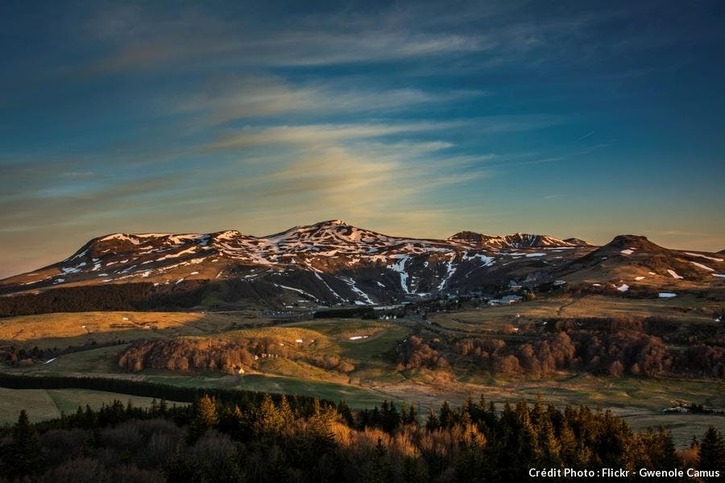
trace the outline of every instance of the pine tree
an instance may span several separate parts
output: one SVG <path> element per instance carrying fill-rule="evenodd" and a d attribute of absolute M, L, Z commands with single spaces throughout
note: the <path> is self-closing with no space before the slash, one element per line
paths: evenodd
<path fill-rule="evenodd" d="M 418 423 L 419 425 L 417 412 L 414 405 L 412 403 L 409 409 L 407 417 L 404 422 L 406 424 L 412 424 L 418 427 Z"/>
<path fill-rule="evenodd" d="M 205 394 L 199 401 L 196 410 L 196 419 L 200 425 L 206 429 L 213 427 L 218 423 L 218 415 L 216 401 L 211 397 Z"/>
<path fill-rule="evenodd" d="M 385 432 L 391 433 L 400 426 L 401 420 L 400 414 L 398 413 L 397 409 L 392 401 L 389 404 L 386 399 L 381 406 L 382 428 Z"/>
<path fill-rule="evenodd" d="M 316 396 L 313 400 L 312 405 L 312 416 L 316 416 L 320 414 L 322 411 L 322 407 L 320 401 Z"/>
<path fill-rule="evenodd" d="M 276 407 L 270 395 L 265 393 L 261 402 L 257 410 L 254 425 L 254 430 L 257 435 L 263 435 L 280 434 L 285 424 L 283 419 L 280 413 Z M 319 410 L 315 409 L 315 414 L 319 414 Z M 319 408 L 319 401 L 317 405 Z"/>
<path fill-rule="evenodd" d="M 197 440 L 209 429 L 217 426 L 219 419 L 216 402 L 212 397 L 205 394 L 194 404 L 194 418 L 190 426 L 187 441 L 190 445 Z"/>
<path fill-rule="evenodd" d="M 703 470 L 718 470 L 722 471 L 725 467 L 725 441 L 721 432 L 710 426 L 705 433 L 700 444 L 700 448 L 698 458 L 698 469 Z"/>
<path fill-rule="evenodd" d="M 477 408 L 476 404 L 473 400 L 471 394 L 470 396 L 470 392 L 467 397 L 461 410 L 463 415 L 467 415 L 470 421 L 477 421 Z"/>
<path fill-rule="evenodd" d="M 98 426 L 98 416 L 94 410 L 87 403 L 85 410 L 83 414 L 83 427 L 87 429 L 89 428 L 93 428 Z"/>
<path fill-rule="evenodd" d="M 168 409 L 168 405 L 165 399 L 160 399 L 158 411 L 159 411 L 159 415 L 164 416 L 166 415 Z"/>
<path fill-rule="evenodd" d="M 149 410 L 149 414 L 153 417 L 157 417 L 158 415 L 158 404 L 156 398 L 153 398 Z"/>
<path fill-rule="evenodd" d="M 454 414 L 449 405 L 447 401 L 444 401 L 439 411 L 439 418 L 440 426 L 444 428 L 448 428 L 452 427 L 455 421 Z"/>
<path fill-rule="evenodd" d="M 349 427 L 353 427 L 355 422 L 354 417 L 352 411 L 348 405 L 345 400 L 341 400 L 337 406 L 337 411 L 344 420 Z"/>
<path fill-rule="evenodd" d="M 379 483 L 391 481 L 392 473 L 390 464 L 387 457 L 387 450 L 384 445 L 381 438 L 378 438 L 372 463 L 369 471 L 364 480 L 368 483 Z"/>
<path fill-rule="evenodd" d="M 471 432 L 469 436 L 465 441 L 461 442 L 462 448 L 462 453 L 454 467 L 456 481 L 467 482 L 473 483 L 487 481 L 487 464 L 485 451 L 484 449 L 485 445 L 475 433 Z"/>
<path fill-rule="evenodd" d="M 31 425 L 25 410 L 21 410 L 17 423 L 14 426 L 12 432 L 12 440 L 9 446 L 5 450 L 7 475 L 13 477 L 19 477 L 35 473 L 41 469 L 42 457 L 41 448 L 34 429 Z"/>
<path fill-rule="evenodd" d="M 538 458 L 541 466 L 548 467 L 557 467 L 561 465 L 561 456 L 562 446 L 559 440 L 555 435 L 554 428 L 547 414 L 540 418 L 540 425 L 537 434 L 537 446 L 539 450 Z"/>
<path fill-rule="evenodd" d="M 588 463 L 588 459 L 579 451 L 577 438 L 570 426 L 566 423 L 560 430 L 558 439 L 560 446 L 559 454 L 562 460 L 563 466 L 576 467 L 584 466 Z"/>
<path fill-rule="evenodd" d="M 282 428 L 287 434 L 291 433 L 295 420 L 295 414 L 290 405 L 286 396 L 282 395 L 277 411 L 282 423 Z"/>
<path fill-rule="evenodd" d="M 631 430 L 623 420 L 614 416 L 608 409 L 602 417 L 591 419 L 589 424 L 594 427 L 594 434 L 596 434 L 596 441 L 592 441 L 593 446 L 601 464 L 615 466 L 623 466 L 623 458 L 625 449 L 629 440 L 633 437 Z"/>
<path fill-rule="evenodd" d="M 431 432 L 441 427 L 440 421 L 437 414 L 430 408 L 426 424 L 426 429 Z"/>
<path fill-rule="evenodd" d="M 514 433 L 509 446 L 510 450 L 514 451 L 521 463 L 521 467 L 528 467 L 532 466 L 534 461 L 541 457 L 542 453 L 539 443 L 537 430 L 533 425 L 530 411 L 525 400 L 522 399 L 518 401 L 515 410 L 515 421 L 513 425 L 513 429 Z"/>
<path fill-rule="evenodd" d="M 651 447 L 652 455 L 651 457 L 653 468 L 666 468 L 668 465 L 681 466 L 682 462 L 681 459 L 677 453 L 671 432 L 662 427 L 661 426 L 655 434 L 654 443 Z"/>

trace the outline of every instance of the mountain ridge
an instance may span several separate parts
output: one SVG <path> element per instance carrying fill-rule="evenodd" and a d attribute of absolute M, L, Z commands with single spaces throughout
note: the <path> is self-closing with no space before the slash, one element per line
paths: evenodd
<path fill-rule="evenodd" d="M 319 305 L 368 305 L 398 303 L 422 298 L 483 291 L 495 293 L 515 284 L 533 288 L 554 282 L 585 283 L 624 279 L 636 271 L 638 281 L 651 276 L 643 271 L 657 272 L 660 281 L 677 282 L 692 280 L 709 283 L 725 271 L 720 257 L 665 249 L 638 235 L 619 235 L 606 245 L 597 247 L 577 239 L 562 240 L 545 235 L 521 234 L 494 236 L 467 231 L 459 232 L 444 240 L 390 236 L 350 225 L 340 220 L 327 220 L 310 225 L 299 225 L 274 234 L 258 237 L 231 230 L 208 233 L 169 234 L 165 233 L 113 233 L 91 239 L 69 257 L 49 266 L 0 281 L 0 292 L 4 297 L 21 294 L 32 295 L 86 287 L 118 287 L 122 285 L 145 284 L 138 303 L 157 296 L 162 298 L 200 290 L 197 302 L 220 299 L 222 305 L 246 298 L 278 306 L 304 301 Z M 108 294 L 109 290 L 99 288 L 95 292 Z"/>
<path fill-rule="evenodd" d="M 510 235 L 489 235 L 468 231 L 465 231 L 454 234 L 446 240 L 466 242 L 478 247 L 499 249 L 506 248 L 524 248 L 547 247 L 571 247 L 588 244 L 580 239 L 573 239 L 563 240 L 546 235 L 536 234 L 517 233 Z"/>

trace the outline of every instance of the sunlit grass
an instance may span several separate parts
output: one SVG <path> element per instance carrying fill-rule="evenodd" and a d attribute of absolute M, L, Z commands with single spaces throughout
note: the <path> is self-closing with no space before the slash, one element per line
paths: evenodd
<path fill-rule="evenodd" d="M 153 399 L 145 397 L 115 393 L 82 389 L 55 389 L 51 390 L 37 389 L 25 389 L 21 390 L 0 388 L 0 425 L 7 423 L 11 424 L 15 422 L 21 409 L 25 409 L 31 421 L 41 421 L 60 417 L 62 411 L 67 414 L 75 412 L 79 406 L 84 407 L 88 405 L 96 410 L 104 404 L 109 404 L 115 400 L 120 400 L 125 404 L 129 401 L 136 407 L 150 407 Z"/>

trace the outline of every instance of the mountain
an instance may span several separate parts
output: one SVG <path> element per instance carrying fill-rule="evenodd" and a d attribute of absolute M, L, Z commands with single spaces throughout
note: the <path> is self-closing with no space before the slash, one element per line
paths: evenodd
<path fill-rule="evenodd" d="M 590 246 L 590 244 L 584 240 L 577 238 L 574 237 L 570 238 L 564 239 L 565 242 L 575 245 L 580 246 Z"/>
<path fill-rule="evenodd" d="M 467 231 L 463 231 L 453 235 L 447 240 L 466 244 L 472 247 L 479 248 L 495 249 L 499 250 L 503 249 L 538 248 L 554 248 L 583 246 L 587 243 L 577 239 L 562 240 L 545 235 L 526 234 L 518 233 L 512 235 L 500 236 L 493 236 Z"/>
<path fill-rule="evenodd" d="M 616 257 L 626 259 L 630 259 L 634 256 L 645 254 L 649 256 L 653 255 L 672 256 L 674 251 L 662 247 L 652 242 L 643 236 L 635 235 L 618 235 L 608 243 L 589 254 L 583 261 L 587 259 L 596 259 L 599 257 Z"/>
<path fill-rule="evenodd" d="M 249 306 L 276 308 L 295 306 L 392 304 L 460 293 L 499 293 L 511 284 L 535 288 L 561 279 L 571 284 L 615 280 L 644 271 L 654 271 L 666 278 L 670 268 L 692 279 L 712 281 L 712 275 L 723 273 L 722 259 L 710 255 L 670 251 L 642 237 L 623 234 L 599 249 L 577 239 L 561 240 L 544 235 L 515 234 L 502 237 L 462 231 L 444 240 L 395 237 L 352 226 L 340 220 L 330 220 L 296 227 L 264 237 L 249 236 L 233 230 L 204 234 L 112 234 L 92 239 L 68 258 L 50 266 L 0 281 L 0 315 L 54 311 L 204 307 L 213 309 Z"/>
<path fill-rule="evenodd" d="M 708 285 L 722 278 L 725 271 L 724 259 L 713 254 L 673 250 L 659 246 L 643 236 L 633 235 L 618 235 L 611 241 L 588 254 L 563 266 L 555 272 L 563 279 L 572 282 L 589 282 L 601 285 L 602 280 L 612 282 L 620 291 L 625 292 L 632 286 L 666 289 L 671 288 L 689 288 Z"/>

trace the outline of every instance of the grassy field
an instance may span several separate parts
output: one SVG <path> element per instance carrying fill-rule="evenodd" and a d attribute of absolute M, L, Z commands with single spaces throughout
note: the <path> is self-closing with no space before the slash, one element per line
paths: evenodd
<path fill-rule="evenodd" d="M 285 356 L 261 360 L 242 377 L 207 371 L 180 373 L 161 370 L 146 370 L 140 373 L 125 372 L 116 365 L 117 356 L 127 345 L 119 344 L 61 355 L 49 364 L 37 363 L 31 367 L 3 369 L 9 372 L 42 375 L 104 375 L 144 380 L 182 386 L 234 388 L 314 396 L 336 401 L 344 399 L 355 408 L 371 407 L 386 399 L 416 404 L 424 414 L 428 408 L 438 408 L 444 400 L 458 406 L 470 395 L 477 398 L 481 395 L 498 404 L 523 398 L 532 402 L 539 394 L 548 403 L 558 406 L 586 404 L 593 408 L 610 409 L 623 416 L 634 429 L 662 425 L 672 430 L 678 445 L 685 446 L 695 434 L 700 437 L 709 424 L 725 432 L 725 417 L 687 414 L 665 415 L 660 412 L 678 399 L 725 410 L 725 384 L 722 380 L 681 378 L 660 379 L 599 377 L 588 374 L 563 374 L 543 378 L 517 377 L 504 379 L 473 368 L 403 369 L 396 367 L 395 348 L 412 333 L 421 332 L 430 336 L 485 334 L 499 337 L 517 324 L 541 322 L 547 318 L 618 317 L 635 319 L 656 316 L 684 324 L 713 325 L 711 303 L 693 296 L 648 300 L 592 296 L 576 298 L 563 296 L 540 299 L 512 306 L 492 307 L 455 312 L 430 314 L 431 323 L 412 320 L 391 321 L 334 319 L 300 321 L 276 325 L 251 313 L 138 313 L 122 312 L 51 315 L 0 319 L 0 339 L 50 347 L 58 341 L 83 343 L 93 339 L 98 342 L 125 339 L 179 336 L 212 340 L 267 339 L 285 347 Z M 0 421 L 10 421 L 17 417 L 18 404 L 27 404 L 34 418 L 52 417 L 86 402 L 97 404 L 117 398 L 126 401 L 129 397 L 82 391 L 1 391 Z M 333 357 L 345 363 L 347 369 L 330 368 L 318 362 Z"/>
<path fill-rule="evenodd" d="M 92 343 L 107 344 L 119 340 L 126 341 L 184 335 L 208 335 L 228 330 L 235 325 L 262 325 L 271 323 L 267 319 L 259 318 L 252 312 L 211 313 L 185 312 L 84 312 L 82 313 L 59 313 L 0 318 L 0 345 L 15 345 L 28 348 L 35 346 L 46 348 L 73 346 L 81 346 Z"/>
<path fill-rule="evenodd" d="M 11 424 L 15 422 L 21 409 L 25 409 L 31 421 L 40 421 L 60 417 L 61 412 L 68 414 L 76 411 L 79 406 L 89 405 L 93 408 L 98 409 L 104 404 L 109 404 L 117 399 L 126 404 L 129 400 L 136 407 L 150 407 L 153 399 L 149 398 L 116 393 L 78 389 L 65 389 L 45 390 L 41 389 L 19 390 L 0 388 L 0 425 L 7 423 Z"/>
<path fill-rule="evenodd" d="M 123 345 L 111 346 L 70 353 L 59 356 L 50 362 L 46 363 L 39 363 L 32 366 L 11 370 L 6 371 L 32 375 L 71 375 L 76 376 L 121 373 L 115 361 L 118 353 L 127 345 Z"/>
<path fill-rule="evenodd" d="M 481 395 L 500 406 L 503 402 L 521 399 L 533 401 L 540 395 L 545 401 L 558 407 L 587 405 L 595 409 L 608 409 L 625 418 L 634 430 L 663 426 L 672 431 L 678 446 L 685 447 L 693 436 L 701 436 L 710 424 L 725 432 L 725 416 L 682 414 L 662 414 L 660 409 L 670 406 L 674 400 L 692 401 L 718 407 L 725 407 L 725 383 L 713 383 L 709 381 L 599 378 L 587 375 L 566 376 L 547 380 L 535 381 L 508 379 L 493 380 L 491 385 L 479 384 L 462 384 L 454 380 L 447 380 L 438 374 L 422 374 L 400 382 L 367 382 L 362 385 L 344 384 L 301 378 L 256 374 L 243 376 L 180 375 L 165 371 L 155 371 L 139 378 L 147 381 L 187 387 L 224 388 L 315 396 L 337 402 L 343 398 L 353 408 L 369 408 L 385 400 L 404 401 L 418 406 L 423 414 L 430 408 L 438 408 L 444 399 L 455 406 L 461 404 L 470 395 L 476 399 Z M 20 408 L 26 408 L 35 421 L 59 416 L 61 410 L 67 412 L 74 411 L 78 405 L 90 404 L 93 408 L 116 399 L 126 402 L 130 398 L 134 405 L 149 406 L 151 399 L 85 390 L 13 390 L 0 388 L 0 423 L 14 421 Z"/>
<path fill-rule="evenodd" d="M 239 376 L 210 377 L 198 375 L 180 376 L 170 373 L 159 372 L 145 377 L 145 381 L 188 387 L 201 387 L 235 389 L 251 391 L 283 393 L 296 395 L 317 397 L 335 402 L 344 399 L 351 407 L 364 408 L 379 405 L 386 397 L 374 391 L 351 385 L 289 377 L 255 374 Z"/>
<path fill-rule="evenodd" d="M 562 296 L 539 299 L 529 302 L 505 306 L 484 307 L 468 311 L 430 314 L 429 319 L 448 329 L 467 332 L 501 332 L 507 327 L 534 321 L 538 322 L 550 318 L 563 319 L 572 318 L 603 318 L 607 317 L 631 319 L 641 319 L 651 317 L 660 317 L 682 322 L 713 324 L 713 312 L 719 305 L 715 303 L 702 300 L 690 295 L 667 299 L 636 299 L 620 297 L 591 296 L 583 297 Z"/>

